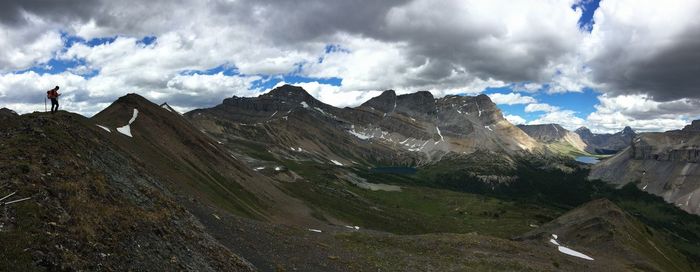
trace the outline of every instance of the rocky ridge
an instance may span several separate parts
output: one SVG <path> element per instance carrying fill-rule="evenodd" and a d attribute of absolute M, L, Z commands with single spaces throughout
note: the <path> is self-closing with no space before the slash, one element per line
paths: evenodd
<path fill-rule="evenodd" d="M 615 184 L 622 185 L 633 182 L 642 190 L 661 196 L 668 202 L 673 203 L 679 207 L 691 213 L 700 214 L 700 197 L 696 197 L 700 192 L 700 167 L 698 167 L 700 160 L 700 130 L 697 130 L 697 126 L 700 122 L 696 121 L 681 130 L 653 133 L 643 133 L 634 138 L 630 146 L 614 156 L 594 166 L 590 175 L 590 179 L 601 179 Z"/>
<path fill-rule="evenodd" d="M 619 132 L 612 134 L 593 134 L 588 128 L 584 127 L 579 128 L 575 131 L 581 138 L 586 145 L 586 151 L 595 154 L 613 154 L 618 152 L 630 145 L 637 134 L 633 129 L 628 126 Z"/>

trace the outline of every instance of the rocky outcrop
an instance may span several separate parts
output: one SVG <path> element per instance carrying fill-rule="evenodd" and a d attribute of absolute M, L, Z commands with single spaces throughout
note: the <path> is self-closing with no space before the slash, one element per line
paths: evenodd
<path fill-rule="evenodd" d="M 684 129 L 659 133 L 642 133 L 635 138 L 630 146 L 614 156 L 601 162 L 592 168 L 589 179 L 600 179 L 620 186 L 634 181 L 640 189 L 662 197 L 668 202 L 676 204 L 680 208 L 692 213 L 700 214 L 700 172 L 700 131 L 695 131 L 692 124 Z"/>
<path fill-rule="evenodd" d="M 632 141 L 637 134 L 633 129 L 628 126 L 621 131 L 613 134 L 598 134 L 592 133 L 587 127 L 581 127 L 575 131 L 587 145 L 586 150 L 587 152 L 599 154 L 613 154 L 618 152 L 630 145 Z"/>
<path fill-rule="evenodd" d="M 700 120 L 693 120 L 691 123 L 683 128 L 682 131 L 691 132 L 696 132 L 700 131 Z"/>
<path fill-rule="evenodd" d="M 1 108 L 0 111 L 0 118 L 8 118 L 18 116 L 18 114 L 14 111 L 7 108 Z"/>

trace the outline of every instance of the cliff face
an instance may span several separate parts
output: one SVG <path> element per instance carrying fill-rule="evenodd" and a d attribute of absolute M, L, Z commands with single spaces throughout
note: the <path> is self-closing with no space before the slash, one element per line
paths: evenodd
<path fill-rule="evenodd" d="M 541 124 L 539 125 L 519 125 L 517 126 L 531 137 L 544 144 L 548 144 L 553 151 L 558 151 L 555 149 L 562 149 L 562 146 L 569 146 L 579 152 L 585 152 L 587 148 L 586 144 L 579 135 L 564 128 L 557 124 Z"/>
<path fill-rule="evenodd" d="M 674 204 L 691 213 L 700 214 L 700 132 L 697 128 L 698 120 L 682 130 L 678 130 L 659 133 L 646 133 L 640 134 L 634 139 L 629 147 L 616 155 L 594 166 L 589 177 L 593 179 L 601 179 L 614 184 L 623 185 L 630 182 L 635 182 L 640 189 L 663 197 L 666 201 Z"/>

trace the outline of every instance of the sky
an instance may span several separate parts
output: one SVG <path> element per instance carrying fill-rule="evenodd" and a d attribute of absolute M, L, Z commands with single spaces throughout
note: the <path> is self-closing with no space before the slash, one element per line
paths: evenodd
<path fill-rule="evenodd" d="M 437 97 L 451 94 L 468 95 L 487 94 L 502 110 L 506 118 L 516 124 L 558 123 L 569 129 L 585 126 L 598 133 L 618 131 L 628 125 L 638 131 L 662 131 L 681 128 L 694 119 L 700 119 L 700 28 L 700 1 L 694 0 L 530 0 L 395 0 L 373 1 L 351 0 L 125 0 L 2 0 L 0 4 L 0 105 L 22 113 L 44 110 L 45 91 L 57 85 L 63 94 L 60 101 L 63 109 L 91 116 L 124 94 L 138 93 L 157 103 L 166 102 L 181 111 L 214 106 L 230 96 L 256 96 L 282 84 L 300 85 L 321 101 L 339 107 L 356 106 L 387 89 L 393 89 L 399 94 L 427 90 Z"/>

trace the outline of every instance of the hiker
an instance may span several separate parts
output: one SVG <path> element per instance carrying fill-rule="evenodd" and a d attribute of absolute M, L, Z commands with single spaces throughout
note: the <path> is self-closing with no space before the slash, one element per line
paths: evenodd
<path fill-rule="evenodd" d="M 51 105 L 52 103 L 51 109 L 51 113 L 57 112 L 59 107 L 58 98 L 61 94 L 58 93 L 59 87 L 60 86 L 55 86 L 54 88 L 48 91 L 47 92 L 47 98 L 51 100 Z M 54 108 L 55 105 L 55 110 Z"/>

